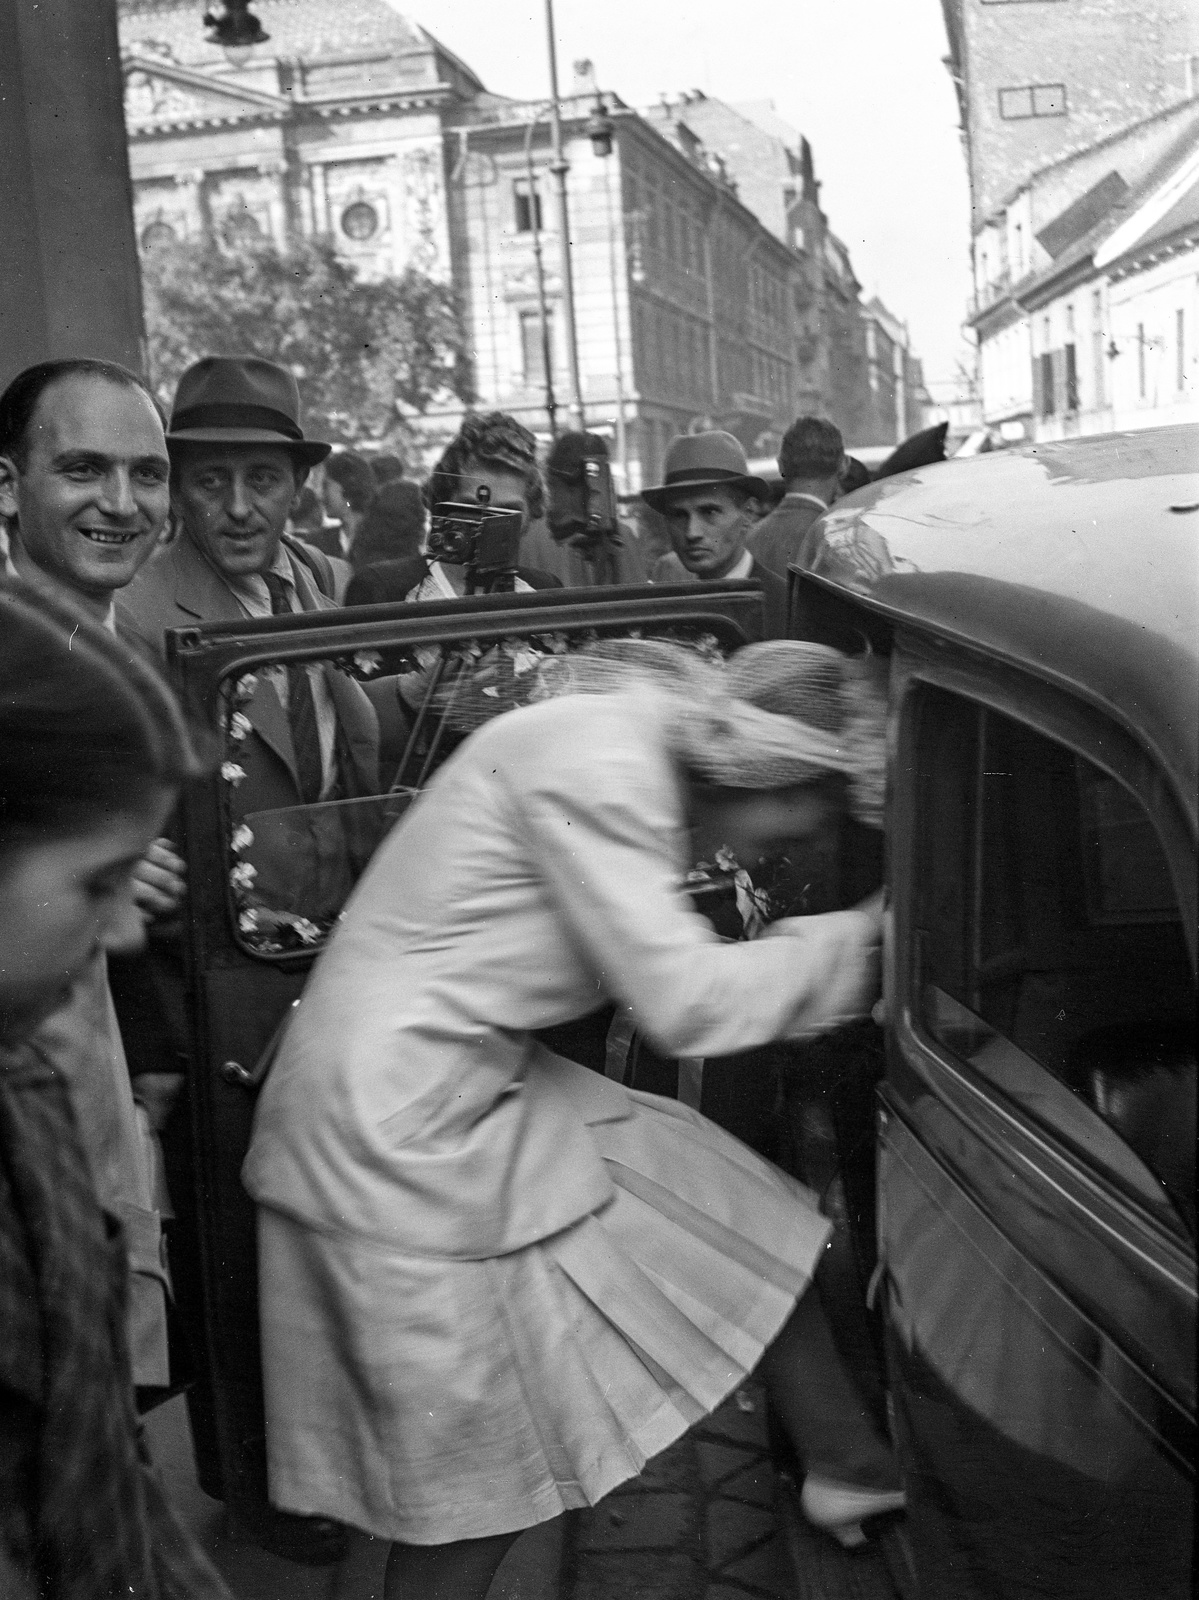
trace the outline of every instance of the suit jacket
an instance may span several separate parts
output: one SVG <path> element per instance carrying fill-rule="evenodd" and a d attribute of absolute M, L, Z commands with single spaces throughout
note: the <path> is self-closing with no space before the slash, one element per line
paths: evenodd
<path fill-rule="evenodd" d="M 404 601 L 412 591 L 422 583 L 429 570 L 429 563 L 420 555 L 372 564 L 356 572 L 346 593 L 345 604 L 351 606 Z M 560 580 L 550 573 L 534 568 L 518 567 L 517 576 L 535 590 L 562 587 Z"/>
<path fill-rule="evenodd" d="M 245 620 L 241 605 L 222 578 L 185 533 L 146 565 L 117 599 L 117 628 L 150 648 L 160 661 L 165 658 L 164 635 L 167 629 L 206 623 Z M 253 728 L 253 736 L 247 739 L 243 763 L 247 775 L 238 792 L 239 810 L 255 811 L 301 804 L 293 746 L 286 709 L 269 681 L 261 677 L 253 700 L 244 708 Z M 378 724 L 372 705 L 360 686 L 346 674 L 326 664 L 322 671 L 333 703 L 339 729 L 338 750 L 342 791 L 346 797 L 374 794 L 378 787 Z M 292 554 L 290 558 L 298 595 L 305 610 L 335 609 L 337 603 L 320 592 L 306 563 Z"/>
<path fill-rule="evenodd" d="M 236 755 L 245 776 L 231 793 L 232 819 L 248 825 L 254 839 L 242 859 L 256 873 L 250 905 L 315 920 L 336 915 L 371 853 L 384 822 L 379 807 L 305 807 L 302 801 L 287 710 L 270 676 L 259 673 L 252 700 L 241 708 L 252 726 Z M 245 620 L 237 598 L 185 533 L 166 551 L 146 565 L 118 600 L 118 628 L 163 654 L 165 629 L 208 622 Z M 321 668 L 335 714 L 334 760 L 338 778 L 337 799 L 363 799 L 379 792 L 379 723 L 373 706 L 359 683 L 327 663 Z M 288 551 L 297 592 L 304 610 L 335 609 L 335 603 L 322 594 L 303 559 Z"/>
<path fill-rule="evenodd" d="M 782 581 L 787 582 L 789 566 L 802 559 L 808 531 L 824 512 L 810 499 L 790 499 L 785 496 L 778 506 L 751 530 L 746 543 L 757 564 L 767 568 Z"/>

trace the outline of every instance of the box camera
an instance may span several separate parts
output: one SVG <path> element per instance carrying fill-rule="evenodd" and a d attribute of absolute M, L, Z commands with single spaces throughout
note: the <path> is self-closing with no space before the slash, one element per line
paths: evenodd
<path fill-rule="evenodd" d="M 523 516 L 516 510 L 495 508 L 485 503 L 439 502 L 432 508 L 431 525 L 426 547 L 429 559 L 463 566 L 467 571 L 468 592 L 477 585 L 484 588 L 502 587 L 502 579 L 516 576 Z"/>

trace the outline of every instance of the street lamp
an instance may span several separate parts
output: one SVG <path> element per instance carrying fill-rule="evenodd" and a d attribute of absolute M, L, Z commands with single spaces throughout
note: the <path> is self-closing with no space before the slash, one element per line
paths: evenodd
<path fill-rule="evenodd" d="M 209 29 L 209 41 L 220 45 L 232 65 L 241 66 L 245 64 L 256 45 L 267 42 L 270 36 L 263 29 L 259 20 L 249 9 L 249 0 L 223 0 L 224 11 L 220 16 L 205 11 L 202 24 Z"/>
<path fill-rule="evenodd" d="M 613 149 L 615 125 L 607 109 L 602 93 L 597 91 L 595 106 L 584 129 L 598 158 L 605 159 L 605 195 L 607 217 L 610 287 L 612 307 L 616 387 L 616 442 L 625 493 L 629 488 L 629 473 L 623 376 L 623 353 L 620 326 L 620 313 L 616 245 L 616 225 L 612 193 L 611 168 L 606 162 Z"/>
<path fill-rule="evenodd" d="M 557 439 L 557 407 L 552 374 L 552 354 L 543 255 L 541 240 L 540 198 L 537 190 L 531 151 L 532 137 L 538 123 L 545 110 L 549 109 L 548 105 L 537 109 L 531 116 L 525 132 L 524 149 L 530 225 L 535 262 L 546 407 L 551 438 Z"/>
<path fill-rule="evenodd" d="M 585 426 L 578 351 L 566 183 L 569 166 L 563 155 L 560 104 L 553 9 L 553 0 L 545 0 L 545 12 L 551 95 L 550 105 L 553 158 L 550 171 L 554 173 L 561 254 L 562 298 L 571 391 L 570 408 L 572 427 L 581 431 Z"/>

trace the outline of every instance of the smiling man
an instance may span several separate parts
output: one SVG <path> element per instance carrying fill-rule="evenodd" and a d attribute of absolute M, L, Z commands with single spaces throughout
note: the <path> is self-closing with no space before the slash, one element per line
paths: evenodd
<path fill-rule="evenodd" d="M 785 583 L 755 561 L 746 547 L 747 534 L 755 524 L 757 505 L 769 495 L 765 482 L 750 473 L 743 448 L 734 436 L 721 430 L 677 437 L 667 449 L 663 485 L 643 491 L 642 498 L 666 519 L 674 551 L 684 568 L 699 581 L 750 579 L 762 585 L 765 607 L 765 638 L 786 637 L 787 592 Z"/>
<path fill-rule="evenodd" d="M 114 593 L 127 585 L 152 553 L 169 514 L 169 462 L 160 418 L 149 390 L 136 375 L 111 363 L 84 359 L 39 364 L 22 372 L 0 399 L 0 516 L 7 524 L 10 571 L 36 586 L 63 594 L 111 627 Z"/>

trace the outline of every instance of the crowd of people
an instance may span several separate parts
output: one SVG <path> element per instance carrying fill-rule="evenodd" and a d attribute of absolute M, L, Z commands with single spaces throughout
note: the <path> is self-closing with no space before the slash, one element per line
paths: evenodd
<path fill-rule="evenodd" d="M 699 1113 L 573 1065 L 533 1035 L 612 1003 L 665 1053 L 718 1057 L 775 1040 L 805 1038 L 869 1013 L 878 991 L 879 902 L 774 923 L 754 942 L 725 943 L 690 909 L 681 886 L 690 864 L 726 848 L 753 865 L 852 811 L 881 768 L 881 745 L 847 737 L 852 671 L 834 651 L 786 640 L 786 571 L 851 472 L 833 424 L 801 417 L 782 439 L 778 504 L 732 434 L 682 435 L 639 505 L 597 523 L 589 487 L 608 450 L 598 434 L 567 433 L 540 463 L 534 436 L 502 412 L 468 417 L 420 488 L 397 457 L 335 449 L 305 436 L 293 375 L 261 358 L 211 357 L 182 374 L 167 419 L 140 377 L 100 360 L 52 361 L 25 371 L 0 397 L 0 1046 L 0 1588 L 13 1598 L 223 1595 L 221 1581 L 170 1510 L 142 1444 L 137 1417 L 190 1381 L 198 1444 L 206 1423 L 193 1329 L 203 1285 L 189 1267 L 185 1093 L 192 1002 L 182 956 L 188 885 L 170 819 L 178 787 L 212 767 L 209 734 L 189 726 L 162 677 L 166 629 L 375 603 L 455 599 L 469 586 L 463 566 L 429 549 L 430 514 L 449 501 L 518 514 L 521 544 L 506 583 L 517 591 L 750 578 L 763 589 L 767 636 L 720 671 L 680 647 L 639 641 L 601 653 L 563 697 L 499 718 L 464 741 L 371 861 L 312 975 L 263 1090 L 243 1181 L 257 1208 L 271 1501 L 331 1552 L 344 1525 L 393 1541 L 386 1596 L 480 1596 L 520 1530 L 607 1494 L 759 1368 L 805 1474 L 804 1511 L 839 1537 L 904 1501 L 892 1455 L 844 1370 L 810 1285 L 830 1230 L 809 1192 Z M 261 676 L 249 703 L 239 804 L 261 811 L 373 795 L 397 699 L 328 662 Z"/>

